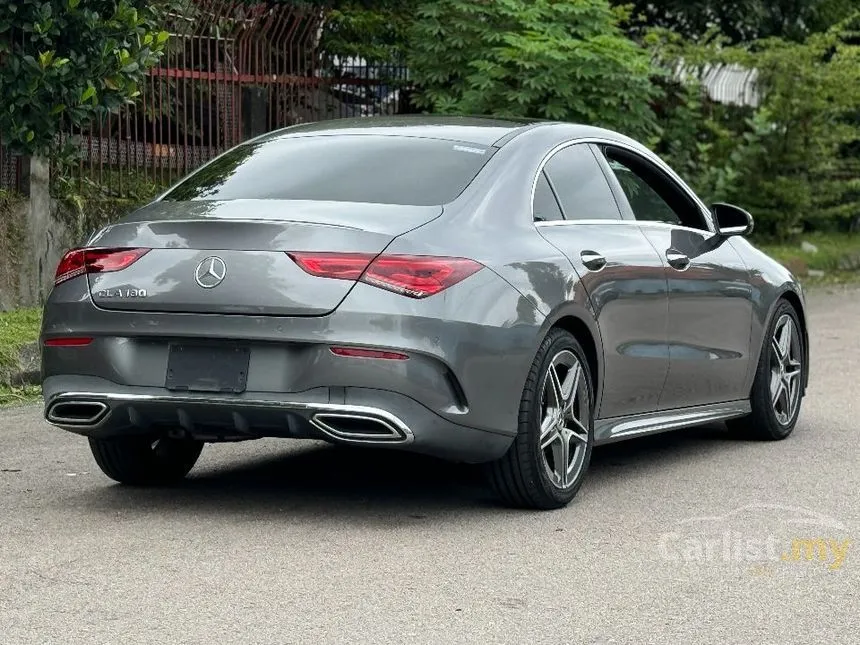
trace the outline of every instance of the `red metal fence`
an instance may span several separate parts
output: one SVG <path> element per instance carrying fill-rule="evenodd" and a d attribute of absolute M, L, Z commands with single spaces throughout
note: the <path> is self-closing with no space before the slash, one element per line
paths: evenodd
<path fill-rule="evenodd" d="M 298 8 L 268 0 L 257 4 L 220 0 L 184 0 L 185 7 L 169 16 L 167 52 L 149 73 L 136 103 L 61 136 L 60 144 L 72 143 L 78 154 L 76 163 L 55 170 L 55 177 L 68 181 L 90 181 L 108 196 L 138 196 L 163 188 L 230 147 L 265 132 L 298 123 L 342 117 L 390 114 L 400 111 L 406 72 L 402 66 L 372 67 L 360 60 L 339 60 L 320 51 L 320 39 L 325 19 L 320 8 Z M 21 173 L 13 157 L 0 153 L 0 186 L 15 186 Z"/>

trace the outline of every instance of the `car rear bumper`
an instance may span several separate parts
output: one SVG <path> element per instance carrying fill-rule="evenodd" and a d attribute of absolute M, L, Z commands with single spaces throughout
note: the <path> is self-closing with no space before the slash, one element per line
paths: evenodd
<path fill-rule="evenodd" d="M 455 424 L 408 397 L 395 392 L 360 388 L 319 388 L 299 393 L 246 392 L 240 395 L 175 393 L 162 388 L 122 386 L 97 377 L 64 375 L 47 378 L 44 383 L 45 416 L 49 423 L 68 431 L 91 437 L 99 438 L 138 433 L 162 432 L 214 442 L 273 437 L 316 439 L 342 444 L 386 447 L 421 453 L 455 461 L 474 463 L 490 461 L 505 454 L 514 436 Z"/>
<path fill-rule="evenodd" d="M 343 403 L 344 392 L 367 391 L 392 392 L 457 427 L 474 428 L 497 434 L 515 435 L 523 386 L 540 341 L 542 320 L 531 303 L 491 271 L 486 270 L 432 298 L 413 300 L 359 282 L 335 313 L 324 316 L 294 317 L 107 311 L 93 305 L 84 276 L 70 280 L 53 289 L 44 311 L 42 340 L 46 343 L 71 336 L 85 338 L 88 342 L 80 346 L 42 346 L 42 374 L 44 381 L 57 383 L 53 394 L 88 392 L 77 380 L 90 378 L 131 393 L 182 394 L 177 387 L 166 390 L 173 345 L 198 345 L 211 348 L 240 347 L 250 353 L 240 396 L 261 401 L 303 402 L 304 393 L 319 391 L 327 393 L 317 403 Z M 345 357 L 333 351 L 343 347 L 382 350 L 408 356 L 408 360 Z M 110 392 L 100 386 L 93 392 Z"/>

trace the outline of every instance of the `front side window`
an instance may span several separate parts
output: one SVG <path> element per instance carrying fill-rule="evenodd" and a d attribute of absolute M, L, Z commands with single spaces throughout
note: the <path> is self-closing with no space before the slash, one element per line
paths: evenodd
<path fill-rule="evenodd" d="M 621 219 L 620 211 L 606 178 L 590 148 L 585 144 L 570 146 L 561 150 L 552 157 L 546 165 L 545 170 L 553 188 L 558 196 L 565 218 L 569 220 L 588 220 Z"/>
<path fill-rule="evenodd" d="M 473 180 L 493 155 L 495 148 L 475 144 L 423 138 L 374 135 L 324 135 L 270 139 L 243 145 L 218 158 L 184 180 L 164 197 L 171 201 L 259 199 L 332 201 L 429 206 L 446 204 L 456 199 Z"/>
<path fill-rule="evenodd" d="M 635 217 L 639 221 L 660 222 L 707 230 L 698 205 L 686 193 L 653 164 L 635 154 L 623 150 L 608 148 L 606 154 L 609 164 L 627 198 Z"/>

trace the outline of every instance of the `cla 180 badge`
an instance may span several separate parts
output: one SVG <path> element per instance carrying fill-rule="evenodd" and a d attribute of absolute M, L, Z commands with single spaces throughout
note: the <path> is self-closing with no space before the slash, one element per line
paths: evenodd
<path fill-rule="evenodd" d="M 129 289 L 113 289 L 101 290 L 96 293 L 96 297 L 105 299 L 110 298 L 143 298 L 147 297 L 147 291 L 143 289 L 127 288 Z"/>

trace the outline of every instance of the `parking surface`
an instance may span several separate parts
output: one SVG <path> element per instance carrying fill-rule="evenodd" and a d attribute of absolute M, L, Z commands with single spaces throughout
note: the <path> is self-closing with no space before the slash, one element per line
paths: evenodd
<path fill-rule="evenodd" d="M 773 445 L 731 440 L 719 427 L 680 432 L 597 449 L 587 483 L 571 507 L 554 513 L 517 512 L 498 507 L 475 469 L 400 454 L 338 449 L 311 442 L 270 441 L 208 446 L 186 485 L 174 490 L 134 490 L 114 485 L 96 469 L 85 440 L 48 427 L 35 406 L 0 411 L 0 643 L 547 643 L 860 643 L 860 394 L 860 291 L 842 289 L 810 295 L 813 360 L 811 386 L 797 431 L 790 440 Z"/>

